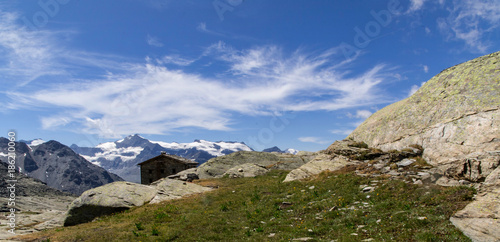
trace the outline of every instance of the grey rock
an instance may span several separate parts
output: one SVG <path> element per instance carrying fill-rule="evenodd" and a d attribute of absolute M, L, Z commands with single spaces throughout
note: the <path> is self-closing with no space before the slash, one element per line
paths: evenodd
<path fill-rule="evenodd" d="M 250 151 L 240 151 L 231 154 L 211 159 L 205 163 L 199 166 L 197 170 L 198 176 L 202 179 L 221 177 L 228 170 L 239 165 L 250 163 L 254 164 L 258 164 L 269 169 L 291 170 L 299 167 L 311 159 L 312 154 L 305 152 L 298 152 L 302 155 L 297 155 L 277 153 L 270 153 Z"/>
<path fill-rule="evenodd" d="M 96 217 L 97 217 L 123 211 L 135 206 L 140 206 L 152 200 L 156 196 L 157 191 L 154 187 L 128 182 L 116 182 L 86 191 L 79 197 L 72 202 L 69 208 L 67 216 L 64 223 L 65 226 L 70 226 L 91 221 Z"/>
<path fill-rule="evenodd" d="M 149 185 L 145 185 L 128 182 L 116 182 L 86 191 L 79 197 L 72 202 L 67 213 L 67 216 L 64 222 L 64 226 L 70 226 L 91 221 L 97 217 L 123 211 L 136 206 L 141 206 L 147 203 L 159 203 L 163 201 L 180 198 L 191 194 L 200 193 L 211 190 L 210 188 L 204 187 L 191 183 L 173 179 L 163 178 Z"/>
<path fill-rule="evenodd" d="M 453 179 L 445 176 L 443 176 L 437 180 L 436 183 L 437 185 L 449 187 L 450 186 L 458 186 L 460 185 L 459 181 Z"/>
<path fill-rule="evenodd" d="M 416 160 L 414 159 L 403 159 L 403 160 L 397 163 L 396 163 L 398 167 L 406 167 L 416 162 Z"/>
<path fill-rule="evenodd" d="M 191 181 L 199 179 L 198 173 L 197 172 L 197 168 L 191 168 L 182 171 L 174 175 L 168 176 L 169 179 L 175 179 L 183 181 Z"/>
<path fill-rule="evenodd" d="M 210 188 L 201 186 L 193 183 L 180 181 L 178 180 L 167 179 L 163 178 L 151 184 L 152 187 L 156 189 L 156 194 L 153 199 L 149 202 L 153 204 L 158 203 L 168 200 L 180 198 L 188 195 L 206 192 L 211 190 Z"/>
<path fill-rule="evenodd" d="M 223 174 L 223 176 L 227 176 L 231 178 L 252 177 L 258 176 L 266 173 L 270 170 L 260 165 L 251 163 L 247 163 L 245 164 L 239 165 L 228 170 Z"/>
<path fill-rule="evenodd" d="M 332 157 L 331 155 L 325 154 L 318 154 L 314 159 L 298 168 L 291 171 L 286 177 L 284 181 L 285 182 L 304 179 L 320 173 L 327 170 L 334 171 L 339 169 L 351 163 L 346 157 L 340 156 L 336 156 Z"/>
<path fill-rule="evenodd" d="M 500 241 L 500 223 L 498 220 L 500 217 L 500 187 L 493 190 L 476 196 L 476 200 L 469 204 L 462 210 L 458 212 L 450 218 L 450 221 L 466 235 L 474 241 Z"/>
<path fill-rule="evenodd" d="M 364 188 L 363 188 L 362 192 L 366 193 L 371 192 L 375 190 L 375 187 L 368 186 Z"/>

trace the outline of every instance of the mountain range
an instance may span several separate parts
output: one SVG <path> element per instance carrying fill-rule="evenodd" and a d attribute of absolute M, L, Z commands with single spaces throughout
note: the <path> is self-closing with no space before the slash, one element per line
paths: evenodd
<path fill-rule="evenodd" d="M 24 174 L 37 179 L 45 183 L 50 187 L 66 192 L 78 195 L 89 189 L 94 188 L 109 183 L 123 180 L 118 176 L 109 172 L 102 168 L 91 163 L 68 147 L 58 142 L 53 140 L 46 142 L 37 139 L 36 142 L 28 142 L 29 145 L 23 142 L 15 142 L 16 169 Z M 0 161 L 8 163 L 8 139 L 0 137 Z"/>
<path fill-rule="evenodd" d="M 196 140 L 190 143 L 184 143 L 155 141 L 151 141 L 137 134 L 134 134 L 118 141 L 102 143 L 94 147 L 80 147 L 74 144 L 69 146 L 75 151 L 94 164 L 102 167 L 108 171 L 116 174 L 128 181 L 140 183 L 140 171 L 137 164 L 160 154 L 162 151 L 188 159 L 193 160 L 201 164 L 213 158 L 239 151 L 253 151 L 253 149 L 242 142 L 220 141 L 215 142 L 203 140 Z M 262 152 L 274 152 L 295 154 L 299 152 L 293 149 L 281 150 L 277 147 L 272 147 Z"/>
<path fill-rule="evenodd" d="M 138 163 L 159 155 L 162 151 L 196 161 L 201 164 L 212 158 L 228 154 L 239 151 L 252 151 L 253 149 L 241 142 L 230 142 L 224 141 L 214 142 L 202 140 L 196 140 L 191 143 L 180 143 L 174 142 L 170 143 L 159 141 L 151 141 L 136 134 L 117 141 L 102 143 L 94 147 L 80 147 L 74 144 L 69 147 L 81 155 L 90 162 L 118 175 L 128 181 L 140 183 L 140 171 L 137 165 Z"/>

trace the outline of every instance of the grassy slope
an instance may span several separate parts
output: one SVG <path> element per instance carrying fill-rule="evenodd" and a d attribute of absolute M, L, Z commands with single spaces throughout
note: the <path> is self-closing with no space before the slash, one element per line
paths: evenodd
<path fill-rule="evenodd" d="M 348 172 L 323 173 L 316 179 L 286 183 L 281 182 L 288 172 L 274 171 L 262 177 L 233 179 L 226 178 L 198 181 L 203 185 L 220 186 L 212 192 L 159 204 L 142 206 L 116 215 L 101 218 L 91 223 L 41 232 L 25 237 L 42 241 L 166 241 L 174 240 L 183 241 L 282 241 L 297 238 L 310 237 L 318 241 L 335 239 L 339 241 L 360 241 L 364 239 L 372 238 L 376 241 L 388 240 L 407 241 L 470 241 L 449 222 L 449 217 L 456 211 L 464 207 L 471 200 L 474 190 L 467 187 L 445 188 L 434 186 L 427 187 L 407 184 L 401 181 L 379 180 L 375 191 L 368 193 L 361 193 L 360 185 L 370 185 L 374 179 L 354 175 Z M 274 237 L 267 237 L 274 232 Z"/>

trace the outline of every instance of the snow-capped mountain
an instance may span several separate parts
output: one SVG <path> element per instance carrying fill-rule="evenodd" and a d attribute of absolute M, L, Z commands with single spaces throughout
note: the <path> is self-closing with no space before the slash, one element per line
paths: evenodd
<path fill-rule="evenodd" d="M 93 188 L 116 181 L 121 181 L 122 179 L 116 175 L 108 172 L 101 167 L 92 164 L 65 145 L 53 140 L 46 142 L 38 140 L 32 141 L 23 141 L 15 142 L 15 166 L 16 170 L 24 174 L 37 179 L 56 189 L 78 195 L 89 189 Z M 6 163 L 12 159 L 8 158 L 10 140 L 0 137 L 0 161 Z"/>
<path fill-rule="evenodd" d="M 46 142 L 46 141 L 43 140 L 39 138 L 36 139 L 27 141 L 25 140 L 21 140 L 18 142 L 20 142 L 27 144 L 30 148 L 34 148 L 32 147 L 40 145 L 42 144 Z"/>
<path fill-rule="evenodd" d="M 269 148 L 263 150 L 262 152 L 270 152 L 268 153 L 272 152 L 285 153 L 296 155 L 299 151 L 294 149 L 289 148 L 285 150 L 282 150 L 280 149 L 276 146 Z"/>
<path fill-rule="evenodd" d="M 170 154 L 176 155 L 196 161 L 201 164 L 214 157 L 225 155 L 238 151 L 251 151 L 253 150 L 244 143 L 219 141 L 221 142 L 214 142 L 202 140 L 196 140 L 191 143 L 180 143 L 174 142 L 170 143 L 158 141 L 151 141 L 136 134 L 114 142 L 109 142 L 100 144 L 95 147 L 80 147 L 76 145 L 71 146 L 72 149 L 94 164 L 100 166 L 109 171 L 118 175 L 127 181 L 140 182 L 140 171 L 137 164 L 141 162 L 159 155 L 161 151 L 165 151 Z"/>

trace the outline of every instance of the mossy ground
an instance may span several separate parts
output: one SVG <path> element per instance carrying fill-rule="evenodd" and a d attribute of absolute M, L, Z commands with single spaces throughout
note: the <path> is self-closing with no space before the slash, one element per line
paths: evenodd
<path fill-rule="evenodd" d="M 23 238 L 39 241 L 216 241 L 288 241 L 295 238 L 311 237 L 313 241 L 359 241 L 372 238 L 376 241 L 470 241 L 449 222 L 449 217 L 471 201 L 474 190 L 468 187 L 443 188 L 436 186 L 421 186 L 409 184 L 396 180 L 386 180 L 357 176 L 348 170 L 331 173 L 323 173 L 311 180 L 282 183 L 287 171 L 273 171 L 261 177 L 232 179 L 228 178 L 198 181 L 203 185 L 218 186 L 214 191 L 177 200 L 168 201 L 160 204 L 150 204 L 110 216 L 100 218 L 93 222 L 76 226 L 55 229 L 33 234 Z M 375 190 L 368 193 L 361 192 L 361 185 L 375 186 Z"/>

